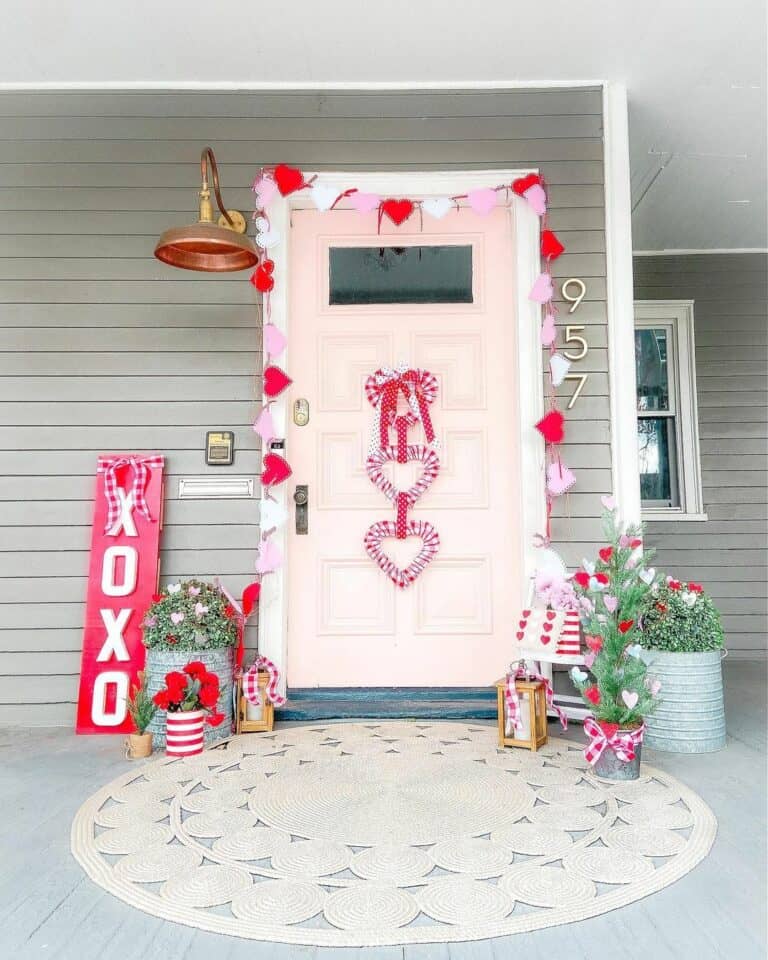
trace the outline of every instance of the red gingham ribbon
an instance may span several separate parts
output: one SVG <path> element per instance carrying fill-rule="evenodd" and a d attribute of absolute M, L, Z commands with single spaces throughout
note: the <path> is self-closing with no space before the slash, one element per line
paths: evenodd
<path fill-rule="evenodd" d="M 557 714 L 563 730 L 567 730 L 568 718 L 564 711 L 554 703 L 554 693 L 550 681 L 542 675 L 526 669 L 519 665 L 513 674 L 511 670 L 506 677 L 505 698 L 509 715 L 515 729 L 522 728 L 519 699 L 515 684 L 516 680 L 537 680 L 544 682 L 547 706 Z"/>
<path fill-rule="evenodd" d="M 617 757 L 623 762 L 630 762 L 635 759 L 636 752 L 635 748 L 642 742 L 646 726 L 643 722 L 640 727 L 634 730 L 622 733 L 618 731 L 608 736 L 592 715 L 584 718 L 583 725 L 584 731 L 591 740 L 584 751 L 584 757 L 590 765 L 594 765 L 607 747 L 613 749 Z"/>
<path fill-rule="evenodd" d="M 153 520 L 145 496 L 150 468 L 163 466 L 164 460 L 163 456 L 131 457 L 98 458 L 97 473 L 104 473 L 104 488 L 108 509 L 105 532 L 109 532 L 116 524 L 120 516 L 120 504 L 118 496 L 117 470 L 125 466 L 131 467 L 133 471 L 132 493 L 134 505 L 147 520 Z"/>
<path fill-rule="evenodd" d="M 276 706 L 283 706 L 287 700 L 278 693 L 279 673 L 278 669 L 274 663 L 266 657 L 260 655 L 243 675 L 243 693 L 247 700 L 254 706 L 261 706 L 258 677 L 260 669 L 266 671 L 269 677 L 265 691 L 267 699 Z"/>
<path fill-rule="evenodd" d="M 415 401 L 428 443 L 432 443 L 435 438 L 428 407 L 437 397 L 438 382 L 434 374 L 420 368 L 404 370 L 394 370 L 383 368 L 378 370 L 366 380 L 365 389 L 368 400 L 378 411 L 379 446 L 388 446 L 389 439 L 388 432 L 397 415 L 397 395 L 401 392 L 408 402 Z"/>

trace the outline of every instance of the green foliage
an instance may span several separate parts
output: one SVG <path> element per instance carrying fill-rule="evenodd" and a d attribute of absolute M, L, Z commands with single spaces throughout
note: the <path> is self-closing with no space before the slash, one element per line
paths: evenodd
<path fill-rule="evenodd" d="M 643 611 L 643 627 L 641 641 L 643 647 L 671 652 L 699 652 L 720 649 L 724 646 L 724 635 L 719 614 L 712 600 L 695 584 L 683 584 L 673 580 L 660 585 L 656 595 L 647 597 Z"/>
<path fill-rule="evenodd" d="M 157 708 L 148 692 L 145 673 L 143 671 L 138 674 L 139 683 L 132 686 L 131 693 L 127 703 L 128 711 L 138 734 L 144 734 L 152 721 L 156 712 Z"/>
<path fill-rule="evenodd" d="M 619 522 L 616 509 L 604 511 L 603 530 L 607 545 L 592 565 L 585 560 L 585 568 L 574 575 L 574 586 L 580 597 L 581 618 L 584 629 L 593 645 L 601 645 L 591 668 L 591 678 L 575 670 L 570 674 L 597 720 L 626 726 L 637 724 L 656 707 L 657 699 L 652 692 L 645 663 L 640 659 L 638 646 L 640 617 L 655 580 L 655 573 L 646 566 L 654 552 L 642 548 L 642 527 L 638 525 L 622 526 Z M 630 706 L 625 702 L 624 693 L 629 698 Z M 616 599 L 615 609 L 610 609 Z M 631 703 L 636 694 L 637 702 Z"/>
<path fill-rule="evenodd" d="M 163 593 L 155 596 L 154 601 L 146 613 L 142 624 L 145 647 L 150 648 L 162 648 L 187 651 L 195 651 L 233 646 L 237 643 L 238 635 L 236 612 L 231 606 L 225 594 L 213 585 L 194 579 L 167 586 Z M 172 615 L 184 617 L 177 623 L 173 622 Z"/>

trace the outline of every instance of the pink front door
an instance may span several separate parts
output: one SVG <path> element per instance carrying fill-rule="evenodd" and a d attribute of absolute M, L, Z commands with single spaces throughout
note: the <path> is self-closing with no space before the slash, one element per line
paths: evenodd
<path fill-rule="evenodd" d="M 294 210 L 292 214 L 289 317 L 292 387 L 287 432 L 287 455 L 293 467 L 290 495 L 300 483 L 308 486 L 308 534 L 298 533 L 291 501 L 287 563 L 288 610 L 287 679 L 291 687 L 332 686 L 480 686 L 499 678 L 510 658 L 515 616 L 520 605 L 520 485 L 517 395 L 512 373 L 515 348 L 515 265 L 511 211 L 500 207 L 484 218 L 466 210 L 396 229 L 354 212 Z M 364 551 L 363 538 L 371 523 L 396 517 L 391 503 L 372 484 L 364 470 L 374 413 L 364 394 L 364 380 L 378 368 L 402 362 L 434 372 L 440 389 L 430 412 L 440 444 L 441 470 L 436 480 L 411 511 L 411 518 L 429 520 L 442 538 L 439 555 L 407 590 L 398 589 Z M 433 256 L 435 247 L 462 246 L 471 263 L 471 302 L 411 303 L 354 303 L 355 272 L 340 278 L 348 302 L 330 303 L 329 250 L 370 247 L 372 256 L 385 256 L 381 248 L 402 248 L 423 247 L 416 261 Z M 384 541 L 387 553 L 403 567 L 418 551 L 418 540 Z M 392 465 L 395 487 L 405 488 L 418 476 L 417 464 Z M 293 404 L 305 399 L 310 417 L 305 426 L 294 423 Z M 412 432 L 409 442 L 426 442 Z"/>

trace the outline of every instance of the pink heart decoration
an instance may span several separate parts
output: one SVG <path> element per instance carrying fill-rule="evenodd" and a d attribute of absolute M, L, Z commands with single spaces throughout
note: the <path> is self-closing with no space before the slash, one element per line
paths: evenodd
<path fill-rule="evenodd" d="M 547 469 L 547 489 L 552 496 L 560 496 L 572 487 L 576 483 L 576 478 L 572 471 L 563 462 L 552 462 Z"/>
<path fill-rule="evenodd" d="M 496 191 L 491 188 L 478 188 L 468 192 L 467 197 L 468 202 L 472 210 L 476 213 L 483 216 L 487 215 L 496 205 L 497 199 Z"/>
<path fill-rule="evenodd" d="M 414 485 L 404 492 L 410 504 L 415 503 L 432 484 L 439 472 L 440 462 L 434 450 L 423 445 L 408 445 L 406 450 L 407 462 L 421 462 L 424 466 L 424 470 L 421 476 Z M 370 479 L 374 484 L 387 498 L 396 503 L 401 491 L 397 490 L 391 482 L 384 474 L 383 469 L 385 463 L 397 461 L 397 449 L 393 445 L 385 448 L 381 448 L 376 452 L 368 457 L 366 461 L 366 470 Z"/>
<path fill-rule="evenodd" d="M 271 413 L 269 406 L 264 406 L 253 425 L 253 429 L 261 438 L 263 444 L 266 445 L 277 436 L 275 430 Z"/>
<path fill-rule="evenodd" d="M 553 314 L 548 312 L 545 316 L 541 328 L 541 342 L 543 346 L 550 346 L 555 342 L 556 336 L 555 318 Z"/>
<path fill-rule="evenodd" d="M 436 197 L 434 198 L 428 198 L 422 201 L 422 209 L 435 219 L 442 219 L 454 206 L 454 202 L 447 197 Z"/>
<path fill-rule="evenodd" d="M 262 177 L 255 182 L 253 187 L 258 205 L 262 208 L 267 207 L 278 191 L 277 184 L 271 178 Z"/>
<path fill-rule="evenodd" d="M 631 691 L 623 690 L 621 696 L 624 703 L 630 711 L 637 705 L 639 698 L 639 694 L 635 691 Z"/>
<path fill-rule="evenodd" d="M 256 564 L 256 571 L 260 574 L 267 574 L 273 572 L 277 569 L 282 566 L 283 559 L 282 554 L 275 542 L 271 539 L 266 539 L 261 542 L 259 549 L 259 554 Z"/>
<path fill-rule="evenodd" d="M 652 696 L 657 696 L 662 686 L 661 682 L 657 679 L 653 679 L 648 686 Z"/>
<path fill-rule="evenodd" d="M 605 606 L 609 613 L 613 613 L 617 610 L 618 600 L 615 596 L 609 595 L 605 595 L 603 598 Z"/>
<path fill-rule="evenodd" d="M 350 195 L 349 199 L 352 206 L 358 213 L 365 214 L 369 213 L 378 208 L 382 198 L 376 194 L 357 191 Z"/>
<path fill-rule="evenodd" d="M 625 548 L 629 547 L 632 539 L 628 536 L 626 534 L 622 534 L 619 539 L 619 545 L 621 548 Z"/>
<path fill-rule="evenodd" d="M 396 521 L 381 521 L 373 524 L 366 533 L 364 541 L 365 549 L 368 554 L 399 588 L 404 589 L 411 585 L 438 553 L 440 545 L 439 535 L 432 525 L 425 521 L 409 520 L 406 526 L 406 537 L 413 536 L 422 539 L 422 548 L 412 562 L 404 569 L 399 568 L 385 553 L 382 546 L 384 539 L 396 539 Z"/>
<path fill-rule="evenodd" d="M 554 290 L 551 278 L 547 273 L 541 273 L 536 280 L 529 294 L 529 299 L 542 304 L 551 300 L 554 294 Z"/>
<path fill-rule="evenodd" d="M 601 498 L 601 502 L 604 508 L 610 511 L 614 510 L 616 505 L 615 498 L 611 495 L 603 495 Z"/>
<path fill-rule="evenodd" d="M 263 329 L 263 347 L 266 354 L 272 358 L 279 356 L 285 349 L 287 342 L 286 336 L 272 323 L 266 323 Z"/>
<path fill-rule="evenodd" d="M 559 353 L 555 353 L 550 358 L 550 369 L 552 384 L 556 387 L 561 385 L 571 365 L 571 361 Z"/>
<path fill-rule="evenodd" d="M 543 216 L 546 212 L 546 194 L 542 186 L 537 183 L 532 186 L 523 193 L 524 198 L 529 204 L 535 213 L 539 216 Z"/>
<path fill-rule="evenodd" d="M 593 665 L 596 658 L 597 654 L 593 652 L 591 652 L 584 655 L 584 663 L 586 667 L 590 670 Z"/>
<path fill-rule="evenodd" d="M 174 625 L 179 625 L 185 619 L 184 612 L 172 612 L 170 615 L 170 619 Z"/>

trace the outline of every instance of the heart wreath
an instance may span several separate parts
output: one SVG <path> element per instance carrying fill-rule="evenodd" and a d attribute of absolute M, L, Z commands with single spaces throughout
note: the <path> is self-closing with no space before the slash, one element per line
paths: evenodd
<path fill-rule="evenodd" d="M 383 540 L 397 538 L 396 521 L 380 521 L 372 525 L 366 533 L 364 541 L 366 552 L 398 587 L 403 588 L 410 586 L 437 554 L 440 546 L 439 534 L 429 522 L 421 520 L 409 520 L 405 527 L 406 537 L 413 536 L 422 539 L 422 549 L 406 568 L 400 568 L 383 550 Z"/>
<path fill-rule="evenodd" d="M 440 464 L 437 454 L 428 447 L 419 444 L 406 446 L 407 462 L 420 462 L 425 466 L 422 475 L 408 490 L 402 492 L 410 504 L 415 503 L 431 485 L 438 475 Z M 383 469 L 386 463 L 398 461 L 396 447 L 390 446 L 381 449 L 367 458 L 366 465 L 367 474 L 376 487 L 391 501 L 396 502 L 401 493 L 385 475 Z"/>

